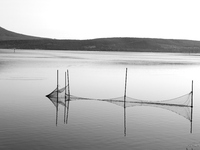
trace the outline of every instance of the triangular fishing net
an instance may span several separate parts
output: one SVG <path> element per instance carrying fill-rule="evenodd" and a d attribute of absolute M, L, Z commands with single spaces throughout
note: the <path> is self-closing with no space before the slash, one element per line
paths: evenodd
<path fill-rule="evenodd" d="M 178 114 L 182 116 L 191 121 L 191 108 L 192 92 L 189 93 L 179 97 L 167 100 L 157 101 L 149 101 L 137 99 L 129 97 L 123 97 L 125 96 L 115 98 L 105 99 L 99 99 L 91 98 L 79 97 L 67 94 L 66 92 L 68 87 L 67 86 L 57 90 L 57 88 L 47 96 L 53 103 L 56 107 L 58 103 L 59 104 L 63 105 L 64 107 L 66 103 L 66 101 L 83 100 L 94 100 L 107 102 L 112 103 L 125 108 L 127 107 L 140 106 L 150 106 L 157 107 L 169 110 Z"/>
<path fill-rule="evenodd" d="M 64 106 L 65 106 L 65 102 L 67 98 L 65 90 L 67 89 L 67 85 L 66 87 L 64 87 L 60 89 L 57 88 L 50 93 L 51 94 L 46 95 L 46 97 L 48 97 L 57 108 L 58 104 L 60 104 Z"/>

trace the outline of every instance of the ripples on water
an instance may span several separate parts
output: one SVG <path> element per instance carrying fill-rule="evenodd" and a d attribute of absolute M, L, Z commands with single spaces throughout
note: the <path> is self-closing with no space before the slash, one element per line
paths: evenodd
<path fill-rule="evenodd" d="M 200 122 L 199 117 L 199 104 L 198 100 L 200 96 L 198 92 L 200 85 L 200 61 L 198 55 L 161 53 L 141 53 L 105 52 L 39 51 L 16 50 L 16 54 L 11 50 L 0 50 L 0 93 L 1 97 L 0 122 L 0 149 L 86 149 L 132 149 L 143 150 L 148 149 L 157 150 L 163 149 L 180 150 L 185 149 L 192 145 L 199 142 L 200 136 L 199 128 Z M 124 108 L 107 102 L 95 101 L 74 101 L 70 102 L 68 123 L 64 125 L 64 107 L 59 106 L 58 115 L 58 123 L 56 127 L 56 108 L 45 95 L 46 95 L 56 88 L 56 70 L 59 69 L 59 83 L 60 87 L 64 87 L 64 73 L 68 68 L 70 72 L 70 88 L 71 94 L 83 97 L 108 98 L 123 96 L 124 92 L 124 86 L 125 68 L 128 68 L 128 73 L 127 96 L 154 101 L 173 98 L 190 92 L 191 88 L 191 81 L 194 80 L 194 99 L 193 134 L 190 133 L 190 122 L 186 119 L 170 111 L 160 108 L 144 106 L 136 107 L 131 107 L 126 109 L 126 136 L 124 136 Z"/>

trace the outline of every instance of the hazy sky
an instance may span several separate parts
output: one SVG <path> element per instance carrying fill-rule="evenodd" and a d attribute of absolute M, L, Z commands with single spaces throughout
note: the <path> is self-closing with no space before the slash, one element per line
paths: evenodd
<path fill-rule="evenodd" d="M 25 34 L 37 36 L 61 39 L 85 39 L 107 37 L 136 37 L 159 38 L 182 39 L 200 40 L 200 0 L 0 0 L 0 26 L 9 30 Z"/>

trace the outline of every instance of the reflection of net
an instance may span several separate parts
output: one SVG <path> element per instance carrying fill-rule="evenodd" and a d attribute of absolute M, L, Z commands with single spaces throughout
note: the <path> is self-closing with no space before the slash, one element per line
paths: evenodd
<path fill-rule="evenodd" d="M 200 150 L 200 142 L 196 143 L 194 143 L 187 146 L 186 149 L 187 150 Z"/>
<path fill-rule="evenodd" d="M 57 88 L 47 96 L 53 103 L 56 107 L 57 105 L 57 103 L 62 105 L 65 106 L 65 102 L 67 101 L 82 100 L 93 100 L 109 102 L 123 107 L 143 106 L 150 106 L 157 107 L 169 110 L 178 114 L 182 116 L 191 121 L 191 104 L 192 92 L 189 93 L 179 97 L 173 99 L 160 101 L 151 101 L 141 100 L 129 97 L 121 97 L 106 99 L 101 99 L 89 98 L 79 97 L 67 94 L 68 93 L 64 92 L 67 87 L 64 87 L 64 88 L 57 90 Z"/>
<path fill-rule="evenodd" d="M 189 120 L 191 120 L 191 102 L 192 93 L 191 92 L 187 94 L 173 99 L 161 101 L 151 101 L 139 100 L 127 97 L 126 102 L 126 107 L 137 106 L 150 106 L 157 107 L 169 110 L 178 114 L 184 117 Z"/>

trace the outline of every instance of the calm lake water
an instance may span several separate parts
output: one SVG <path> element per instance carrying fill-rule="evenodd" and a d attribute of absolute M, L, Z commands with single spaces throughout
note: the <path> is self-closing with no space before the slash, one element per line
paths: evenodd
<path fill-rule="evenodd" d="M 200 149 L 200 54 L 176 54 L 166 53 L 100 52 L 89 52 L 26 50 L 9 50 L 0 50 L 0 149 L 10 150 L 14 149 L 27 150 L 25 149 L 34 150 L 44 149 L 53 150 L 57 149 L 84 150 L 108 150 L 112 149 L 119 150 L 125 149 L 144 150 L 173 150 Z M 65 71 L 69 70 L 70 86 L 70 93 L 77 96 L 103 99 L 107 98 L 120 97 L 124 95 L 125 69 L 128 68 L 127 89 L 127 96 L 139 99 L 151 101 L 158 101 L 172 99 L 187 94 L 191 91 L 191 82 L 194 81 L 194 103 L 192 129 L 191 134 L 191 122 L 182 116 L 169 110 L 158 107 L 142 106 L 126 107 L 126 116 L 124 119 L 124 108 L 114 104 L 103 101 L 86 101 L 82 100 L 76 101 L 70 101 L 67 124 L 64 123 L 64 107 L 59 104 L 58 111 L 58 123 L 56 126 L 56 108 L 50 100 L 45 96 L 54 90 L 57 85 L 57 70 L 59 70 L 59 87 L 62 88 L 65 84 Z"/>

